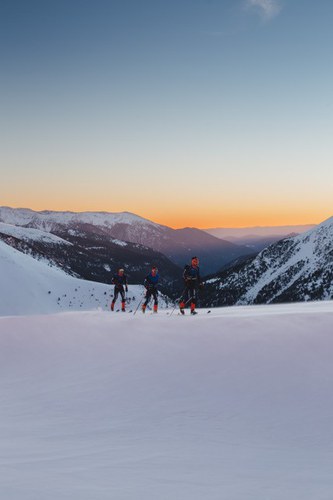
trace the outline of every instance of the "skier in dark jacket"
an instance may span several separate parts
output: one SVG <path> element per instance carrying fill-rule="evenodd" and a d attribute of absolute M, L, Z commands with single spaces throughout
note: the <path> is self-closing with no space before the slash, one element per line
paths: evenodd
<path fill-rule="evenodd" d="M 153 296 L 154 302 L 154 313 L 157 313 L 158 305 L 158 288 L 159 276 L 157 267 L 153 265 L 151 272 L 146 276 L 144 281 L 144 285 L 146 289 L 145 301 L 142 306 L 142 312 L 145 313 L 146 308 L 149 301 Z"/>
<path fill-rule="evenodd" d="M 203 286 L 200 275 L 199 265 L 199 261 L 198 257 L 194 256 L 191 260 L 191 265 L 186 265 L 184 269 L 183 276 L 185 287 L 184 291 L 179 304 L 181 314 L 184 314 L 184 309 L 186 304 L 190 301 L 190 306 L 191 314 L 197 314 L 195 309 L 197 302 L 198 292 Z"/>
<path fill-rule="evenodd" d="M 111 311 L 114 311 L 114 306 L 119 294 L 121 295 L 121 301 L 122 299 L 121 308 L 122 312 L 125 312 L 125 291 L 128 292 L 128 286 L 127 277 L 124 273 L 124 269 L 119 269 L 117 273 L 112 278 L 112 282 L 115 286 L 114 287 L 114 296 L 111 305 Z"/>

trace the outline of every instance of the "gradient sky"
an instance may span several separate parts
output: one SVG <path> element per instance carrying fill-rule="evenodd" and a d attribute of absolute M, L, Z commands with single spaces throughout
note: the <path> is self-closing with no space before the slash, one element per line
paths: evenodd
<path fill-rule="evenodd" d="M 297 224 L 315 223 L 333 215 L 332 197 L 333 179 L 333 71 L 332 58 L 333 36 L 333 0 L 4 0 L 0 0 L 0 137 L 1 187 L 0 205 L 35 209 L 129 211 L 175 227 L 188 226 L 204 227 Z"/>

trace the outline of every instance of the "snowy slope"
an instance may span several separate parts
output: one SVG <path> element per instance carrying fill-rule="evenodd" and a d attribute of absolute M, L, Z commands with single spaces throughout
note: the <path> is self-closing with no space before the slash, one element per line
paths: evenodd
<path fill-rule="evenodd" d="M 216 280 L 212 286 L 216 295 L 230 303 L 244 304 L 281 302 L 309 300 L 323 300 L 333 298 L 333 217 L 303 234 L 280 241 L 270 246 L 264 250 L 248 263 L 235 269 L 230 269 Z"/>
<path fill-rule="evenodd" d="M 13 500 L 138 500 L 331 500 L 333 488 L 332 464 L 333 450 L 333 399 L 332 395 L 333 303 L 226 308 L 196 317 L 125 315 L 97 312 L 72 313 L 26 318 L 0 318 L 0 484 L 1 498 Z"/>
<path fill-rule="evenodd" d="M 83 226 L 86 231 L 88 226 L 102 229 L 110 234 L 112 229 L 119 226 L 126 228 L 126 233 L 128 237 L 126 241 L 131 241 L 137 243 L 147 244 L 144 238 L 140 238 L 141 232 L 155 232 L 159 233 L 165 226 L 161 226 L 149 220 L 128 212 L 110 213 L 112 212 L 67 212 L 45 211 L 38 212 L 28 209 L 15 209 L 8 207 L 0 207 L 0 221 L 13 225 L 30 227 L 53 233 L 57 232 L 60 228 L 67 227 L 71 232 L 76 231 L 78 235 Z M 127 238 L 119 238 L 122 240 Z"/>
<path fill-rule="evenodd" d="M 151 221 L 128 212 L 115 213 L 99 212 L 83 212 L 79 213 L 46 211 L 38 212 L 27 209 L 15 209 L 8 207 L 0 207 L 0 221 L 9 224 L 34 228 L 53 233 L 70 241 L 73 236 L 88 238 L 92 235 L 102 238 L 111 238 L 119 243 L 123 241 L 141 245 L 163 254 L 174 263 L 182 267 L 192 255 L 200 254 L 203 274 L 207 274 L 218 271 L 225 264 L 241 255 L 248 254 L 248 249 L 215 237 L 205 232 L 195 228 L 174 229 Z"/>
<path fill-rule="evenodd" d="M 47 231 L 52 231 L 53 227 L 57 225 L 70 224 L 77 224 L 81 223 L 108 227 L 110 228 L 117 224 L 131 224 L 135 223 L 143 225 L 147 224 L 158 227 L 158 225 L 148 220 L 128 212 L 111 213 L 107 212 L 66 212 L 46 211 L 38 212 L 28 209 L 15 209 L 8 207 L 0 207 L 0 219 L 5 221 L 9 224 L 20 226 L 27 226 L 41 228 Z"/>
<path fill-rule="evenodd" d="M 0 222 L 0 234 L 14 237 L 20 240 L 27 241 L 41 242 L 42 243 L 57 245 L 72 245 L 71 243 L 51 233 L 37 229 L 17 226 Z"/>
<path fill-rule="evenodd" d="M 45 262 L 41 262 L 16 250 L 0 240 L 0 315 L 20 315 L 57 312 L 63 310 L 84 310 L 101 309 L 108 310 L 113 290 L 112 286 L 71 277 L 56 267 L 51 267 Z M 134 307 L 142 297 L 143 287 L 138 285 L 130 285 L 128 297 L 132 300 L 128 307 Z M 164 301 L 160 300 L 163 306 Z"/>
<path fill-rule="evenodd" d="M 149 269 L 152 264 L 159 266 L 162 270 L 160 284 L 164 293 L 170 293 L 180 280 L 181 276 L 181 270 L 164 256 L 146 247 L 126 242 L 93 232 L 83 233 L 80 237 L 80 231 L 70 229 L 60 237 L 44 230 L 22 226 L 17 226 L 0 222 L 0 239 L 14 248 L 37 259 L 64 270 L 69 274 L 76 277 L 110 284 L 112 275 L 120 266 L 125 268 L 131 283 L 142 283 Z"/>

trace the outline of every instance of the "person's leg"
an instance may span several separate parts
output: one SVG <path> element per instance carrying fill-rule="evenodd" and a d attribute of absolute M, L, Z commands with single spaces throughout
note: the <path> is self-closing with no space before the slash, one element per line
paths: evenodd
<path fill-rule="evenodd" d="M 142 312 L 145 313 L 146 308 L 151 296 L 151 291 L 149 290 L 147 290 L 146 295 L 146 299 L 142 306 Z"/>
<path fill-rule="evenodd" d="M 111 311 L 114 311 L 114 306 L 118 296 L 118 292 L 119 294 L 117 287 L 115 287 L 114 290 L 114 295 L 113 299 L 111 303 Z"/>
<path fill-rule="evenodd" d="M 124 290 L 120 290 L 121 297 L 122 301 L 122 312 L 125 312 L 125 303 L 126 305 L 125 298 L 125 294 Z"/>
<path fill-rule="evenodd" d="M 184 314 L 184 311 L 186 303 L 188 299 L 189 293 L 189 289 L 190 288 L 186 287 L 183 295 L 180 300 L 179 305 L 181 314 Z"/>
<path fill-rule="evenodd" d="M 194 314 L 195 312 L 196 305 L 197 301 L 197 290 L 196 288 L 192 288 L 191 293 L 191 303 L 190 307 L 191 311 L 191 314 Z"/>
<path fill-rule="evenodd" d="M 158 307 L 158 294 L 157 290 L 154 290 L 153 294 L 154 300 L 154 313 L 157 313 Z"/>

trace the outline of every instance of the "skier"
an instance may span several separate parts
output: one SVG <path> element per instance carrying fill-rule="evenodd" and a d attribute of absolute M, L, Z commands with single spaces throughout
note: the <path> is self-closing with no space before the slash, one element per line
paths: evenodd
<path fill-rule="evenodd" d="M 114 290 L 114 296 L 111 305 L 111 311 L 114 311 L 114 306 L 119 294 L 121 295 L 122 302 L 121 304 L 121 308 L 122 312 L 125 312 L 125 291 L 128 292 L 128 288 L 127 277 L 124 273 L 124 269 L 120 268 L 117 273 L 113 275 L 112 280 L 112 284 L 114 284 L 115 285 Z"/>
<path fill-rule="evenodd" d="M 184 309 L 186 304 L 190 301 L 190 306 L 191 314 L 198 314 L 195 310 L 198 294 L 198 290 L 202 288 L 203 284 L 201 280 L 199 266 L 199 261 L 198 257 L 194 256 L 191 260 L 191 265 L 186 265 L 183 273 L 183 277 L 185 284 L 185 288 L 179 304 L 181 314 L 184 314 Z"/>
<path fill-rule="evenodd" d="M 154 313 L 157 313 L 158 305 L 158 288 L 159 276 L 157 267 L 153 265 L 151 272 L 146 276 L 144 281 L 144 285 L 146 289 L 145 301 L 142 306 L 142 312 L 145 313 L 146 308 L 149 301 L 153 296 L 154 300 Z"/>

